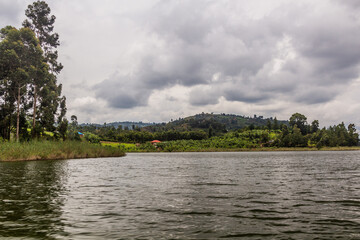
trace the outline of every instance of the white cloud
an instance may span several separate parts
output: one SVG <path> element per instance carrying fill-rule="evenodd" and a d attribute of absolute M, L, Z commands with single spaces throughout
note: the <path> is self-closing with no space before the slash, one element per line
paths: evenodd
<path fill-rule="evenodd" d="M 64 93 L 67 97 L 69 113 L 78 115 L 79 121 L 109 122 L 123 120 L 164 121 L 200 112 L 224 112 L 250 115 L 254 114 L 287 118 L 294 112 L 302 112 L 311 119 L 318 119 L 325 124 L 334 124 L 340 121 L 355 122 L 360 120 L 359 105 L 357 99 L 360 58 L 360 32 L 359 9 L 357 1 L 323 0 L 316 1 L 305 0 L 290 2 L 285 0 L 253 1 L 208 0 L 184 1 L 166 0 L 102 1 L 88 0 L 84 1 L 50 0 L 49 4 L 57 18 L 54 30 L 60 33 L 61 45 L 59 49 L 60 59 L 65 67 L 58 80 L 64 84 Z M 0 5 L 13 13 L 1 16 L 4 22 L 19 26 L 25 9 L 30 0 L 25 3 L 18 1 L 0 0 Z"/>

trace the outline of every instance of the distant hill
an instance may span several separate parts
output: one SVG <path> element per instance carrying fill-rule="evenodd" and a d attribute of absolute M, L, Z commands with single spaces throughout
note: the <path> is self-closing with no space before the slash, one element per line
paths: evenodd
<path fill-rule="evenodd" d="M 183 131 L 191 131 L 202 130 L 207 131 L 211 127 L 214 131 L 219 133 L 224 132 L 240 129 L 251 126 L 256 127 L 260 127 L 267 126 L 268 120 L 273 124 L 274 118 L 265 118 L 262 116 L 257 116 L 255 115 L 252 117 L 229 114 L 221 113 L 223 114 L 202 113 L 196 115 L 178 119 L 167 123 L 148 123 L 127 121 L 119 122 L 114 122 L 101 124 L 83 123 L 79 125 L 83 127 L 87 126 L 106 127 L 113 127 L 118 128 L 120 125 L 123 130 L 132 130 L 135 128 L 142 128 L 142 130 L 152 132 L 172 130 Z M 284 124 L 288 125 L 288 121 L 278 120 L 278 125 Z"/>
<path fill-rule="evenodd" d="M 182 131 L 203 130 L 207 130 L 211 127 L 216 132 L 223 132 L 240 129 L 251 126 L 256 127 L 260 127 L 267 126 L 269 120 L 273 125 L 274 119 L 272 118 L 265 118 L 262 116 L 258 116 L 254 115 L 253 117 L 242 116 L 231 114 L 222 114 L 202 113 L 196 115 L 178 119 L 179 120 L 172 121 L 166 124 L 164 123 L 145 127 L 143 130 L 146 130 L 154 132 L 157 131 L 175 130 Z M 288 124 L 288 121 L 282 121 L 278 120 L 278 125 L 284 124 Z"/>
<path fill-rule="evenodd" d="M 91 123 L 83 123 L 79 125 L 83 127 L 85 126 L 89 126 L 92 125 L 98 127 L 112 127 L 119 128 L 117 127 L 121 126 L 123 130 L 126 129 L 132 130 L 135 128 L 141 128 L 158 124 L 159 123 L 149 123 L 137 122 L 126 121 L 122 122 L 114 122 L 101 124 Z"/>

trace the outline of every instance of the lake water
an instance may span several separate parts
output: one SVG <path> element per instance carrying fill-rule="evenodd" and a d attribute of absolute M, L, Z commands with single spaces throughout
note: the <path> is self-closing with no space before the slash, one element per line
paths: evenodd
<path fill-rule="evenodd" d="M 10 239 L 217 239 L 222 238 L 233 239 L 237 238 L 250 239 L 360 239 L 360 152 L 251 152 L 247 153 L 167 153 L 130 154 L 122 158 L 92 159 L 54 161 L 4 162 L 0 163 L 0 239 Z"/>

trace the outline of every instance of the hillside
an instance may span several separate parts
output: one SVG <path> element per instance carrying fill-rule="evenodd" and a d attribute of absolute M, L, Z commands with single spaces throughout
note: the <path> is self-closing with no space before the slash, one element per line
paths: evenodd
<path fill-rule="evenodd" d="M 233 130 L 241 129 L 247 127 L 260 127 L 267 126 L 269 120 L 274 125 L 274 118 L 264 118 L 261 116 L 248 117 L 231 114 L 218 114 L 202 113 L 196 115 L 178 119 L 170 122 L 166 124 L 164 123 L 145 127 L 144 129 L 152 132 L 168 130 L 188 131 L 197 130 L 207 130 L 211 127 L 215 132 L 225 132 Z M 288 124 L 288 121 L 278 121 L 278 125 L 284 124 Z"/>
<path fill-rule="evenodd" d="M 113 122 L 109 123 L 99 124 L 93 123 L 95 124 L 83 123 L 79 125 L 82 127 L 90 126 L 103 127 L 113 127 L 118 128 L 120 125 L 123 130 L 127 129 L 129 130 L 133 130 L 136 128 L 142 128 L 148 126 L 154 125 L 157 123 L 151 123 L 135 122 L 126 121 L 122 122 Z"/>

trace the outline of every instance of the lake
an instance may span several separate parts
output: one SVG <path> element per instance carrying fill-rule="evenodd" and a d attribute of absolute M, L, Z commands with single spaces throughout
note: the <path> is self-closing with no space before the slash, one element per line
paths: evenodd
<path fill-rule="evenodd" d="M 53 161 L 0 162 L 0 237 L 7 239 L 179 239 L 233 239 L 237 238 L 252 239 L 360 239 L 360 152 L 277 152 L 201 153 L 133 153 L 121 158 L 107 158 Z"/>

